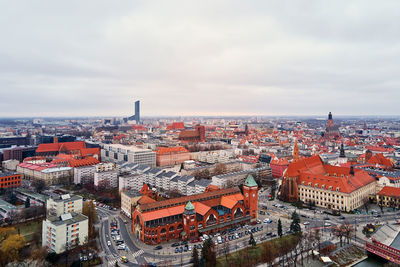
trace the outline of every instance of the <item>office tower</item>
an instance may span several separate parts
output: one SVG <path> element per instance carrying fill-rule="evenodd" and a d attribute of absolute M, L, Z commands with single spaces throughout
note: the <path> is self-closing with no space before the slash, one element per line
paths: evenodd
<path fill-rule="evenodd" d="M 135 119 L 137 124 L 141 123 L 140 122 L 140 101 L 136 101 L 135 104 L 135 112 L 134 119 Z"/>

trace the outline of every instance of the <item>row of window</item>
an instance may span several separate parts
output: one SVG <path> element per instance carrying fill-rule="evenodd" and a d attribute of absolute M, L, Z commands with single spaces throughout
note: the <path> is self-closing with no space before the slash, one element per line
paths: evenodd
<path fill-rule="evenodd" d="M 1 182 L 16 180 L 20 180 L 22 178 L 19 176 L 10 176 L 12 177 L 7 177 L 1 178 Z"/>

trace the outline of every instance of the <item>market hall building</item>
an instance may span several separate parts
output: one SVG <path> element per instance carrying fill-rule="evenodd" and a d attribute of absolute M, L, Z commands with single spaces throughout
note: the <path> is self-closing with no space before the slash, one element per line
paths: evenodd
<path fill-rule="evenodd" d="M 155 244 L 168 241 L 174 239 L 189 240 L 198 238 L 201 235 L 216 232 L 239 225 L 243 225 L 257 218 L 258 190 L 258 185 L 250 174 L 245 181 L 243 188 L 243 195 L 238 187 L 217 190 L 194 195 L 176 198 L 157 202 L 138 205 L 132 215 L 132 231 L 138 239 L 147 244 Z"/>

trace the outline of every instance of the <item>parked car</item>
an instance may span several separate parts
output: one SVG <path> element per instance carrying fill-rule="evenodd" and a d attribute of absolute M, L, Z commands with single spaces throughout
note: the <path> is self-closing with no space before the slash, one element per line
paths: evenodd
<path fill-rule="evenodd" d="M 107 242 L 108 247 L 109 246 L 111 246 L 111 243 L 109 239 Z"/>
<path fill-rule="evenodd" d="M 118 247 L 118 250 L 125 250 L 126 246 L 125 244 L 120 244 L 122 245 L 118 245 L 117 249 Z"/>
<path fill-rule="evenodd" d="M 179 247 L 179 252 L 182 253 L 183 251 L 183 247 Z"/>
<path fill-rule="evenodd" d="M 174 243 L 170 246 L 173 247 L 179 247 L 180 244 L 178 243 Z"/>
<path fill-rule="evenodd" d="M 188 247 L 185 246 L 183 250 L 185 252 L 189 251 L 188 250 Z"/>
<path fill-rule="evenodd" d="M 163 248 L 161 247 L 163 246 L 159 245 L 155 247 L 154 250 L 161 250 Z"/>
<path fill-rule="evenodd" d="M 178 253 L 179 252 L 179 248 L 177 246 L 175 249 L 175 253 Z"/>
<path fill-rule="evenodd" d="M 309 225 L 311 223 L 307 221 L 302 224 L 306 225 Z"/>
<path fill-rule="evenodd" d="M 183 241 L 182 243 L 181 241 L 181 245 L 187 245 L 189 243 L 187 241 Z"/>

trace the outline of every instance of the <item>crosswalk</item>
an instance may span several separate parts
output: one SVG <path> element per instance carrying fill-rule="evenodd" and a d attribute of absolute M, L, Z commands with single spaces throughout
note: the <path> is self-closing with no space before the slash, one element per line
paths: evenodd
<path fill-rule="evenodd" d="M 107 260 L 107 266 L 115 266 L 115 263 L 118 262 L 120 263 L 121 261 L 121 257 L 117 256 L 115 256 L 109 257 L 108 255 Z"/>
<path fill-rule="evenodd" d="M 132 254 L 134 258 L 138 257 L 139 256 L 145 252 L 141 249 Z"/>

